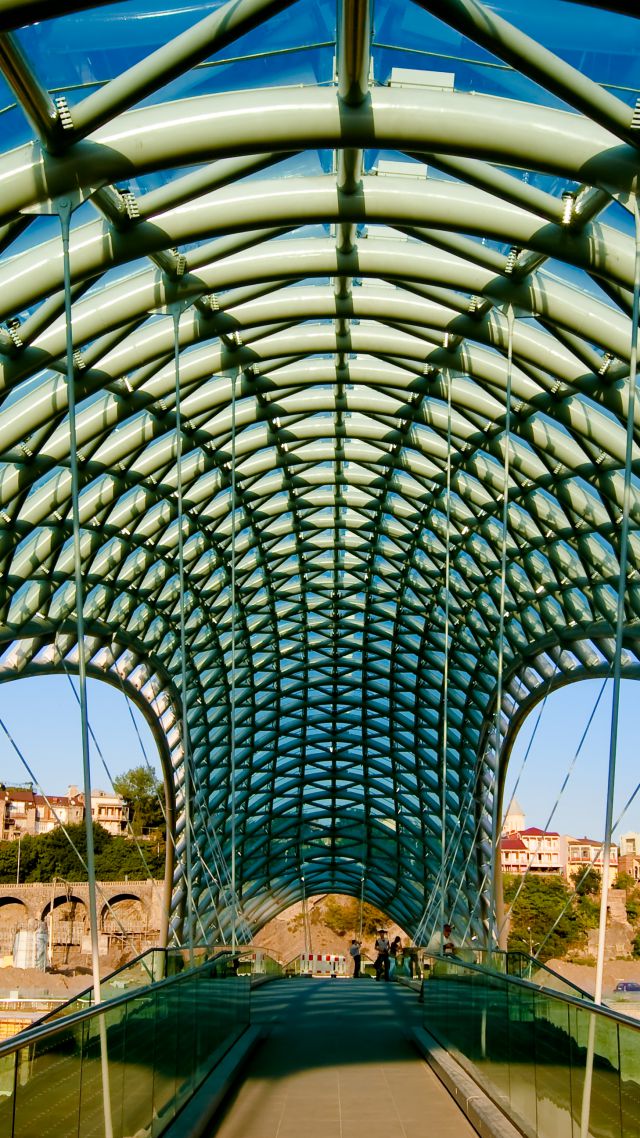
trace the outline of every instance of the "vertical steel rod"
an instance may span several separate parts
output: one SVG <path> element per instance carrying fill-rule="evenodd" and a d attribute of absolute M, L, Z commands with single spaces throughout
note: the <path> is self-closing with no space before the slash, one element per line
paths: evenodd
<path fill-rule="evenodd" d="M 236 516 L 236 387 L 237 373 L 234 369 L 231 378 L 231 672 L 230 711 L 231 716 L 230 731 L 230 786 L 231 808 L 231 863 L 232 949 L 237 948 L 236 845 L 236 828 L 237 824 L 236 809 Z"/>
<path fill-rule="evenodd" d="M 622 519 L 620 542 L 613 685 L 603 852 L 601 891 L 594 1002 L 600 1006 L 602 998 L 608 890 L 610 877 L 610 855 L 612 836 L 622 671 L 621 663 L 625 621 L 625 601 L 628 561 L 632 466 L 638 356 L 638 324 L 640 304 L 640 216 L 637 193 L 631 196 L 635 228 L 635 256 L 630 359 Z M 596 1018 L 593 1014 L 590 1020 L 581 1116 L 581 1138 L 588 1138 L 590 1118 Z"/>
<path fill-rule="evenodd" d="M 183 784 L 185 823 L 185 844 L 187 907 L 187 940 L 190 967 L 194 961 L 194 913 L 191 842 L 192 838 L 191 799 L 190 742 L 187 703 L 186 634 L 183 516 L 182 447 L 182 419 L 181 410 L 179 325 L 181 308 L 176 304 L 173 308 L 175 392 L 176 470 L 178 526 L 179 619 L 180 631 L 182 722 L 183 762 L 184 771 Z"/>
<path fill-rule="evenodd" d="M 58 204 L 62 243 L 65 314 L 66 372 L 68 403 L 73 539 L 79 686 L 84 797 L 85 801 L 86 862 L 87 866 L 92 962 L 92 973 L 95 1002 L 101 1003 L 101 988 L 99 954 L 99 935 L 96 896 L 95 858 L 91 804 L 91 785 L 84 620 L 84 597 L 80 527 L 78 461 L 73 338 L 71 304 L 70 244 L 70 224 L 72 202 L 64 198 Z M 105 1138 L 112 1138 L 113 1132 L 111 1110 L 106 1028 L 103 1015 L 98 1020 L 99 1028 Z"/>
<path fill-rule="evenodd" d="M 445 637 L 443 677 L 442 736 L 441 776 L 441 874 L 440 897 L 440 924 L 441 932 L 448 917 L 446 906 L 447 883 L 446 872 L 446 832 L 447 810 L 446 796 L 447 786 L 448 718 L 448 697 L 450 634 L 450 582 L 451 526 L 451 489 L 452 389 L 451 370 L 447 368 L 447 440 L 446 473 L 445 590 Z"/>
<path fill-rule="evenodd" d="M 501 726 L 503 686 L 505 613 L 506 571 L 509 492 L 511 410 L 514 316 L 512 304 L 507 309 L 508 350 L 505 407 L 505 444 L 503 488 L 502 537 L 500 568 L 500 589 L 495 720 L 495 758 L 492 813 L 491 884 L 489 924 L 489 949 L 493 949 L 497 934 L 498 887 L 500 860 L 500 819 L 498 810 L 499 798 L 498 787 L 501 750 Z"/>

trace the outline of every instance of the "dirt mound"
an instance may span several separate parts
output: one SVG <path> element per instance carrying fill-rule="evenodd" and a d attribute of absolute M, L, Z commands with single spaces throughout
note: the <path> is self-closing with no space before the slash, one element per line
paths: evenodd
<path fill-rule="evenodd" d="M 559 959 L 552 959 L 546 962 L 550 968 L 586 991 L 593 993 L 595 986 L 595 966 L 591 964 L 580 964 Z M 603 993 L 611 993 L 620 980 L 632 980 L 640 982 L 640 960 L 613 960 L 605 962 L 603 977 Z"/>
<path fill-rule="evenodd" d="M 92 981 L 90 969 L 68 970 L 45 972 L 35 969 L 21 969 L 10 966 L 0 969 L 0 998 L 7 999 L 12 992 L 19 991 L 21 997 L 38 996 L 49 996 L 64 1000 L 90 986 Z"/>

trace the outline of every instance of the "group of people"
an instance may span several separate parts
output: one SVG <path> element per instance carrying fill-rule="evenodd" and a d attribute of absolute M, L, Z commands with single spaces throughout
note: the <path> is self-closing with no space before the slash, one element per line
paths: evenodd
<path fill-rule="evenodd" d="M 374 963 L 375 977 L 377 981 L 383 980 L 388 981 L 393 974 L 397 963 L 398 955 L 402 956 L 403 948 L 401 939 L 398 935 L 390 943 L 386 929 L 379 929 L 375 943 L 375 947 L 377 955 Z M 442 932 L 436 932 L 429 942 L 427 951 L 434 955 L 455 955 L 452 926 L 448 923 L 443 926 Z M 362 942 L 354 938 L 351 943 L 350 952 L 353 962 L 353 977 L 358 978 L 361 974 L 361 946 Z M 409 952 L 409 974 L 413 977 L 413 967 L 417 960 L 417 950 L 412 948 Z"/>
<path fill-rule="evenodd" d="M 389 941 L 386 930 L 380 928 L 375 944 L 377 955 L 374 965 L 377 980 L 389 981 L 393 966 L 395 967 L 397 955 L 402 952 L 402 942 L 400 936 L 396 936 L 393 941 Z M 361 973 L 361 942 L 354 938 L 351 943 L 350 952 L 354 965 L 353 977 L 358 978 Z"/>

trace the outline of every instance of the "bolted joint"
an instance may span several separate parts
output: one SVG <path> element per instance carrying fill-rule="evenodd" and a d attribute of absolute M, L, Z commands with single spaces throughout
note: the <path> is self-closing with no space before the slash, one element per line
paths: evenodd
<path fill-rule="evenodd" d="M 600 366 L 597 373 L 599 377 L 604 378 L 607 374 L 615 358 L 613 354 L 609 352 L 605 352 Z"/>
<path fill-rule="evenodd" d="M 521 248 L 512 245 L 505 264 L 504 271 L 505 275 L 512 275 L 516 268 L 518 259 L 521 252 Z"/>
<path fill-rule="evenodd" d="M 15 317 L 7 320 L 6 327 L 7 332 L 15 348 L 20 349 L 25 345 L 19 333 L 21 322 L 17 317 Z"/>
<path fill-rule="evenodd" d="M 127 218 L 130 220 L 137 220 L 140 216 L 139 204 L 135 195 L 130 189 L 126 189 L 119 192 L 123 202 Z"/>
<path fill-rule="evenodd" d="M 570 191 L 565 191 L 562 195 L 563 210 L 562 217 L 562 226 L 571 226 L 575 220 L 576 212 L 576 195 Z"/>
<path fill-rule="evenodd" d="M 55 98 L 55 104 L 60 125 L 64 131 L 69 131 L 74 129 L 74 125 L 71 113 L 65 95 L 60 95 Z"/>

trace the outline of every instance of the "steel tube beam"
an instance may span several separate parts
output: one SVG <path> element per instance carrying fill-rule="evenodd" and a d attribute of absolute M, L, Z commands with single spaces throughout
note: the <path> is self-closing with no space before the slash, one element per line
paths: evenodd
<path fill-rule="evenodd" d="M 337 56 L 338 94 L 341 102 L 348 106 L 361 106 L 367 97 L 370 65 L 370 11 L 369 0 L 341 0 L 339 8 L 339 31 Z M 337 150 L 337 187 L 342 194 L 353 194 L 359 189 L 363 171 L 363 152 L 361 148 L 348 147 Z M 349 252 L 355 247 L 357 240 L 357 227 L 351 222 L 338 222 L 336 234 L 336 247 L 339 252 Z M 336 296 L 347 298 L 351 292 L 351 278 L 339 274 L 333 283 Z M 339 334 L 346 334 L 349 325 L 348 320 L 340 319 L 335 326 Z M 338 367 L 345 362 L 342 357 L 338 357 Z"/>
<path fill-rule="evenodd" d="M 55 18 L 90 8 L 103 7 L 118 1 L 116 0 L 0 0 L 0 30 L 7 30 L 16 29 L 30 23 Z"/>
<path fill-rule="evenodd" d="M 564 101 L 632 146 L 638 147 L 638 140 L 631 127 L 633 111 L 629 106 L 506 21 L 495 12 L 475 0 L 412 0 L 417 4 L 506 62 Z"/>
<path fill-rule="evenodd" d="M 633 270 L 633 246 L 628 236 L 594 222 L 575 235 L 540 221 L 533 215 L 502 203 L 477 190 L 457 183 L 426 182 L 411 186 L 401 179 L 364 178 L 361 192 L 354 195 L 340 195 L 331 179 L 289 179 L 286 183 L 262 181 L 215 192 L 192 206 L 184 206 L 124 233 L 106 230 L 100 222 L 81 227 L 72 233 L 72 273 L 74 282 L 136 257 L 219 233 L 294 227 L 301 224 L 345 221 L 392 224 L 420 233 L 421 225 L 474 233 L 560 259 L 625 287 Z M 60 287 L 61 263 L 55 245 L 46 243 L 12 260 L 10 268 L 0 269 L 0 318 L 14 314 L 33 301 Z"/>
<path fill-rule="evenodd" d="M 484 162 L 457 156 L 429 152 L 409 154 L 418 161 L 435 166 L 443 172 L 496 195 L 504 201 L 508 201 L 548 219 L 556 224 L 562 224 L 563 204 L 560 199 Z"/>
<path fill-rule="evenodd" d="M 54 160 L 29 144 L 0 157 L 0 188 L 2 192 L 1 224 L 48 194 L 54 196 L 73 186 L 115 182 L 149 170 L 192 164 L 232 155 L 346 146 L 457 153 L 509 166 L 523 166 L 622 192 L 630 190 L 638 167 L 634 149 L 616 146 L 611 135 L 590 121 L 561 111 L 532 107 L 506 100 L 459 93 L 443 104 L 435 92 L 372 88 L 366 107 L 339 106 L 332 90 L 261 91 L 259 99 L 251 93 L 191 99 L 128 112 L 73 149 L 73 153 Z"/>
<path fill-rule="evenodd" d="M 139 197 L 137 203 L 140 219 L 144 220 L 196 198 L 214 189 L 230 184 L 288 158 L 293 154 L 285 151 L 261 154 L 243 155 L 228 159 L 223 159 L 168 183 Z"/>
<path fill-rule="evenodd" d="M 336 337 L 333 328 L 308 325 L 277 335 L 267 328 L 259 343 L 255 335 L 250 346 L 236 349 L 238 360 L 245 366 L 273 355 L 331 353 L 336 350 Z M 100 365 L 101 383 L 106 386 L 117 375 L 126 374 L 152 360 L 161 358 L 167 354 L 167 330 L 155 324 L 130 337 L 128 341 L 103 358 Z M 435 353 L 415 336 L 403 336 L 388 331 L 378 324 L 352 328 L 353 351 L 369 354 L 383 353 L 428 361 Z M 542 361 L 545 368 L 553 360 L 557 366 L 548 374 L 571 383 L 580 377 L 582 370 L 578 362 L 546 336 L 530 328 L 523 328 L 516 340 L 516 355 L 533 363 Z M 203 354 L 189 353 L 182 370 L 184 382 L 188 382 L 199 363 L 209 373 L 233 366 L 234 352 L 223 346 L 202 349 Z M 484 331 L 469 321 L 478 340 L 492 346 L 505 347 L 504 330 L 493 321 Z M 183 348 L 198 341 L 201 326 L 198 318 L 188 313 L 181 323 L 181 344 Z M 160 398 L 164 397 L 165 390 L 157 374 L 153 385 L 147 384 L 148 393 Z M 439 353 L 454 366 L 454 360 L 465 354 Z M 325 319 L 331 315 L 332 297 L 321 311 Z M 439 331 L 446 329 L 444 316 L 438 325 Z M 369 310 L 359 309 L 365 319 Z M 300 314 L 310 314 L 307 307 Z M 206 327 L 203 334 L 208 339 Z"/>
<path fill-rule="evenodd" d="M 71 141 L 84 137 L 122 111 L 134 105 L 190 68 L 289 6 L 294 0 L 229 0 L 226 4 L 98 90 L 73 107 L 73 131 L 68 132 Z"/>
<path fill-rule="evenodd" d="M 8 85 L 13 91 L 26 116 L 39 139 L 48 150 L 54 150 L 62 133 L 56 108 L 48 94 L 39 84 L 17 38 L 10 32 L 0 33 L 0 68 Z"/>
<path fill-rule="evenodd" d="M 603 303 L 555 280 L 533 277 L 522 285 L 456 258 L 401 241 L 380 241 L 368 238 L 356 256 L 337 254 L 330 241 L 300 240 L 253 250 L 246 256 L 232 258 L 201 270 L 196 277 L 182 278 L 181 295 L 196 298 L 202 291 L 215 293 L 236 286 L 232 294 L 221 298 L 220 307 L 228 310 L 245 301 L 307 275 L 336 277 L 359 273 L 360 277 L 380 278 L 413 288 L 422 296 L 428 295 L 423 288 L 429 280 L 449 288 L 429 291 L 430 298 L 456 306 L 466 316 L 469 310 L 468 294 L 485 297 L 494 305 L 511 302 L 532 314 L 543 311 L 551 332 L 560 327 L 572 338 L 572 350 L 580 357 L 580 335 L 588 334 L 589 340 L 624 360 L 628 354 L 629 320 Z M 99 304 L 93 297 L 74 305 L 75 339 L 79 345 L 170 301 L 171 289 L 166 280 L 149 270 L 102 289 Z M 63 349 L 64 328 L 53 320 L 60 308 L 46 301 L 20 330 L 26 344 L 34 339 L 37 329 L 47 328 L 30 350 L 23 350 L 17 359 L 6 362 L 0 373 L 0 385 L 10 385 L 56 358 Z M 581 350 L 588 356 L 590 370 L 597 372 L 602 361 L 585 341 Z M 44 307 L 47 316 L 31 326 Z"/>

